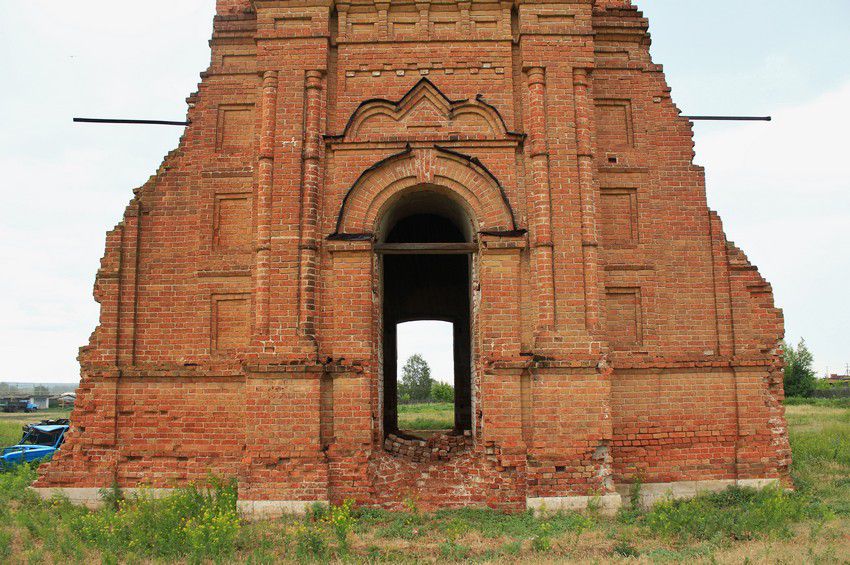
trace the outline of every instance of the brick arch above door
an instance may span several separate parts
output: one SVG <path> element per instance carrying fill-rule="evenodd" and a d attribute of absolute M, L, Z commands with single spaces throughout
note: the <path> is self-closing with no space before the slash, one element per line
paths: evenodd
<path fill-rule="evenodd" d="M 395 200 L 406 194 L 419 189 L 438 190 L 464 207 L 475 225 L 476 231 L 491 233 L 520 233 L 513 209 L 503 188 L 496 177 L 477 158 L 435 145 L 430 147 L 412 149 L 409 145 L 405 150 L 379 161 L 364 171 L 347 192 L 343 200 L 337 219 L 336 230 L 330 239 L 342 239 L 373 234 L 382 215 Z"/>

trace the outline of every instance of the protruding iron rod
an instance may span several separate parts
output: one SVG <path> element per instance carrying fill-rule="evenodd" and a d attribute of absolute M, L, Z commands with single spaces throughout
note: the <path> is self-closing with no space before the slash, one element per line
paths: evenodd
<path fill-rule="evenodd" d="M 772 116 L 682 116 L 693 121 L 768 121 L 766 122 L 772 121 Z"/>
<path fill-rule="evenodd" d="M 118 119 L 96 118 L 83 118 L 75 117 L 72 122 L 79 123 L 93 123 L 116 124 L 150 125 L 160 125 L 183 126 L 189 125 L 189 121 L 148 120 L 136 119 Z"/>
<path fill-rule="evenodd" d="M 135 119 L 118 119 L 96 118 L 81 118 L 77 117 L 72 120 L 77 123 L 127 124 L 136 125 L 159 125 L 186 126 L 191 123 L 188 121 L 151 120 Z M 683 116 L 684 118 L 695 121 L 772 121 L 772 116 Z"/>

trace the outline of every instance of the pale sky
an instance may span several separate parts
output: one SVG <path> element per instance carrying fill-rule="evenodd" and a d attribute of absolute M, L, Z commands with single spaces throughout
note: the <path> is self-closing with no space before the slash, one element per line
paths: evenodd
<path fill-rule="evenodd" d="M 0 0 L 0 203 L 0 381 L 60 382 L 78 379 L 77 352 L 97 323 L 98 307 L 91 295 L 94 276 L 103 252 L 105 232 L 116 224 L 132 194 L 155 170 L 165 154 L 176 146 L 181 127 L 72 125 L 72 116 L 132 117 L 182 120 L 186 114 L 185 96 L 197 89 L 198 73 L 207 67 L 214 0 L 148 0 L 140 3 L 109 0 Z M 797 0 L 645 0 L 638 4 L 650 18 L 655 62 L 664 64 L 675 102 L 688 114 L 772 114 L 772 124 L 697 124 L 697 163 L 707 167 L 709 205 L 722 215 L 729 238 L 738 244 L 774 286 L 777 304 L 784 309 L 789 339 L 807 338 L 819 371 L 842 369 L 850 360 L 850 228 L 850 176 L 846 172 L 850 100 L 850 32 L 850 1 L 832 0 L 804 3 Z M 420 351 L 432 366 L 432 374 L 450 381 L 451 363 L 448 335 L 433 325 L 411 331 L 413 347 L 400 346 L 400 366 L 406 358 L 403 351 Z"/>

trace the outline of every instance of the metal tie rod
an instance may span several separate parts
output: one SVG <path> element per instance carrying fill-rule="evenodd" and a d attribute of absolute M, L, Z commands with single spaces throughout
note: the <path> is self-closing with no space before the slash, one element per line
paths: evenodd
<path fill-rule="evenodd" d="M 75 117 L 72 122 L 79 123 L 120 124 L 143 125 L 157 125 L 186 126 L 191 125 L 189 121 L 150 120 L 134 119 L 85 118 Z M 691 116 L 687 115 L 683 117 L 692 121 L 763 121 L 768 122 L 772 121 L 772 116 Z"/>
<path fill-rule="evenodd" d="M 764 121 L 769 122 L 773 120 L 771 116 L 686 116 L 684 118 L 694 121 Z"/>
<path fill-rule="evenodd" d="M 72 122 L 79 123 L 121 124 L 144 125 L 159 125 L 182 126 L 186 126 L 191 123 L 188 121 L 150 120 L 136 119 L 120 119 L 98 118 L 89 118 L 75 117 Z"/>

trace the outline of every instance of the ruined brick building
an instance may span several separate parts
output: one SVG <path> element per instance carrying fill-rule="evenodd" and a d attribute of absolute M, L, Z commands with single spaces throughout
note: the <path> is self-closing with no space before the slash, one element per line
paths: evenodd
<path fill-rule="evenodd" d="M 133 198 L 118 226 L 109 233 L 94 292 L 101 307 L 100 324 L 81 353 L 82 378 L 69 441 L 35 484 L 45 494 L 60 486 L 76 500 L 92 501 L 98 487 L 170 487 L 216 474 L 238 478 L 240 507 L 254 515 L 301 509 L 310 502 L 344 500 L 393 508 L 411 497 L 423 508 L 482 504 L 505 509 L 582 507 L 594 496 L 612 508 L 637 477 L 648 495 L 785 479 L 789 460 L 778 344 L 784 328 L 769 285 L 724 234 L 719 217 L 707 208 L 703 169 L 693 164 L 692 125 L 673 104 L 661 67 L 650 60 L 648 22 L 627 0 L 218 0 L 210 66 L 189 102 L 188 125 L 179 146 Z M 422 318 L 453 322 L 456 393 L 456 428 L 426 443 L 397 428 L 395 325 Z"/>

